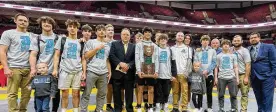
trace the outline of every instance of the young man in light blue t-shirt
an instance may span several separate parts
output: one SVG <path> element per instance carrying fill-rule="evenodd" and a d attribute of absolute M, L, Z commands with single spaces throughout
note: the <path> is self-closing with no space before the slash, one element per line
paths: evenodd
<path fill-rule="evenodd" d="M 205 77 L 206 79 L 207 99 L 207 104 L 208 108 L 207 110 L 208 112 L 212 112 L 212 94 L 214 82 L 214 76 L 213 72 L 216 66 L 216 58 L 217 56 L 216 51 L 209 46 L 208 45 L 210 42 L 210 37 L 207 35 L 203 35 L 200 40 L 202 47 L 197 49 L 194 57 L 194 61 L 197 62 L 201 62 L 201 68 L 200 70 Z"/>
<path fill-rule="evenodd" d="M 217 85 L 218 89 L 218 93 L 219 93 L 218 97 L 219 103 L 219 112 L 224 112 L 224 100 L 225 90 L 227 86 L 230 94 L 231 108 L 230 112 L 238 112 L 237 101 L 237 95 L 239 80 L 238 67 L 237 60 L 237 56 L 234 54 L 230 53 L 229 49 L 231 44 L 229 40 L 223 40 L 221 45 L 223 50 L 217 57 L 217 65 L 215 69 L 215 85 Z"/>
<path fill-rule="evenodd" d="M 97 38 L 95 39 L 90 40 L 85 44 L 84 51 L 84 57 L 87 61 L 87 73 L 85 77 L 86 77 L 86 87 L 81 97 L 81 102 L 80 107 L 81 105 L 81 111 L 87 111 L 91 92 L 95 84 L 97 88 L 98 89 L 96 97 L 97 101 L 96 102 L 96 107 L 95 112 L 98 112 L 103 111 L 103 104 L 104 106 L 107 90 L 107 85 L 109 81 L 111 76 L 111 72 L 110 63 L 108 58 L 110 50 L 110 46 L 106 43 L 104 39 L 106 35 L 106 30 L 105 26 L 99 24 L 96 28 L 96 32 Z"/>
<path fill-rule="evenodd" d="M 86 69 L 86 64 L 81 53 L 81 45 L 78 39 L 77 40 L 77 35 L 78 29 L 80 26 L 79 22 L 76 20 L 72 20 L 68 19 L 66 22 L 67 29 L 68 33 L 68 37 L 65 37 L 59 38 L 55 46 L 54 65 L 53 76 L 58 77 L 58 87 L 62 92 L 62 108 L 61 112 L 66 112 L 67 106 L 68 108 L 68 103 L 69 89 L 72 88 L 72 96 L 73 112 L 78 112 L 79 110 L 79 105 L 80 97 L 79 99 L 80 91 L 80 85 L 81 79 L 85 79 Z"/>
<path fill-rule="evenodd" d="M 54 47 L 59 36 L 53 32 L 53 29 L 55 29 L 56 24 L 53 18 L 52 18 L 48 16 L 41 16 L 37 21 L 42 30 L 42 34 L 36 36 L 31 43 L 30 50 L 30 56 L 29 60 L 31 68 L 31 73 L 29 73 L 33 76 L 35 76 L 37 72 L 36 67 L 37 63 L 47 63 L 48 65 L 49 70 L 48 71 L 49 74 L 52 74 L 53 68 L 53 63 L 54 51 L 55 51 Z M 52 101 L 52 112 L 57 112 L 59 107 L 60 101 L 60 92 L 56 87 L 57 91 L 56 94 Z M 52 79 L 57 83 L 57 79 L 55 78 Z M 36 106 L 35 104 L 35 109 L 37 109 Z M 33 101 L 36 102 L 36 100 Z"/>

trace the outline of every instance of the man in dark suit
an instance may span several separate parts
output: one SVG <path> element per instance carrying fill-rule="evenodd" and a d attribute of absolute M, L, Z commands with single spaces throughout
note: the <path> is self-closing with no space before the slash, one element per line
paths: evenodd
<path fill-rule="evenodd" d="M 111 64 L 112 71 L 113 87 L 113 93 L 115 112 L 121 112 L 123 104 L 121 96 L 121 89 L 123 88 L 125 89 L 125 93 L 126 107 L 127 112 L 133 112 L 133 105 L 132 107 L 133 99 L 133 93 L 135 74 L 135 45 L 129 42 L 130 40 L 130 30 L 126 28 L 124 28 L 121 33 L 121 41 L 117 41 L 112 43 L 109 56 Z"/>
<path fill-rule="evenodd" d="M 251 56 L 252 61 L 251 62 L 251 77 L 252 87 L 257 101 L 258 107 L 258 112 L 272 112 L 273 103 L 274 89 L 274 84 L 276 72 L 276 53 L 274 45 L 270 44 L 261 43 L 260 40 L 261 38 L 259 33 L 251 33 L 249 37 L 250 42 L 251 46 L 250 45 L 249 49 Z"/>

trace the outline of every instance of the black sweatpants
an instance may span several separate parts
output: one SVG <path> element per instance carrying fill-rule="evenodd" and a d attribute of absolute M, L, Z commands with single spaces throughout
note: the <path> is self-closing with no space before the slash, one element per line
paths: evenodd
<path fill-rule="evenodd" d="M 192 93 L 192 100 L 195 107 L 195 108 L 200 109 L 202 107 L 202 103 L 203 95 L 201 94 Z"/>
<path fill-rule="evenodd" d="M 156 88 L 157 92 L 156 97 L 157 95 L 156 99 L 156 103 L 160 103 L 163 104 L 168 102 L 168 100 L 170 92 L 170 87 L 171 83 L 170 79 L 157 79 Z"/>
<path fill-rule="evenodd" d="M 212 108 L 212 94 L 214 83 L 214 77 L 211 75 L 207 77 L 209 78 L 206 79 L 206 83 L 207 95 L 207 104 L 208 108 Z"/>

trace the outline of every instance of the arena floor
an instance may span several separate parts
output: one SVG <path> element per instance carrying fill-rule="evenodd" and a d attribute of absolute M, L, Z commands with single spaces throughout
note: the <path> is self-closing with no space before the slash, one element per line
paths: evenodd
<path fill-rule="evenodd" d="M 1 106 L 0 112 L 7 112 L 8 110 L 7 99 L 6 88 L 0 88 L 0 108 Z M 251 88 L 249 95 L 249 101 L 248 108 L 248 112 L 257 112 L 257 105 L 254 94 L 252 89 Z M 95 103 L 96 103 L 95 99 L 97 90 L 95 89 L 93 89 L 91 93 L 89 109 L 89 111 L 93 112 L 95 108 Z M 218 110 L 218 100 L 217 96 L 218 96 L 216 88 L 214 88 L 213 93 L 213 106 L 214 112 L 217 112 Z M 231 105 L 230 106 L 230 101 L 228 92 L 227 90 L 225 97 L 225 110 L 229 110 Z M 29 103 L 28 108 L 28 112 L 35 112 L 33 106 L 33 94 L 32 92 L 32 97 L 30 102 Z M 203 107 L 206 108 L 206 97 L 204 94 L 203 101 Z M 276 111 L 276 99 L 274 96 L 274 102 L 273 111 Z M 193 111 L 193 105 L 191 101 L 189 105 L 189 110 Z M 72 106 L 69 102 L 69 108 L 67 112 L 73 112 L 72 110 Z M 171 104 L 172 100 L 172 95 L 171 93 L 169 101 L 170 103 Z M 238 95 L 238 100 L 240 100 L 240 92 Z M 238 101 L 238 104 L 240 110 L 240 101 Z M 169 105 L 169 108 L 172 109 L 172 105 L 171 105 Z M 135 101 L 133 105 L 136 106 L 136 102 Z M 71 101 L 71 95 L 69 101 L 70 103 Z M 19 95 L 20 97 L 20 92 Z M 276 93 L 276 90 L 275 91 Z M 105 107 L 104 108 L 105 110 Z"/>

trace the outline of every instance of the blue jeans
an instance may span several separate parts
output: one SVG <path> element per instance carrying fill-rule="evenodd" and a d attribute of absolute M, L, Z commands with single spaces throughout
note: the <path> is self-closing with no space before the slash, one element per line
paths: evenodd
<path fill-rule="evenodd" d="M 51 112 L 49 110 L 50 96 L 38 96 L 40 97 L 36 96 L 35 98 L 36 106 L 37 109 L 36 112 Z"/>

